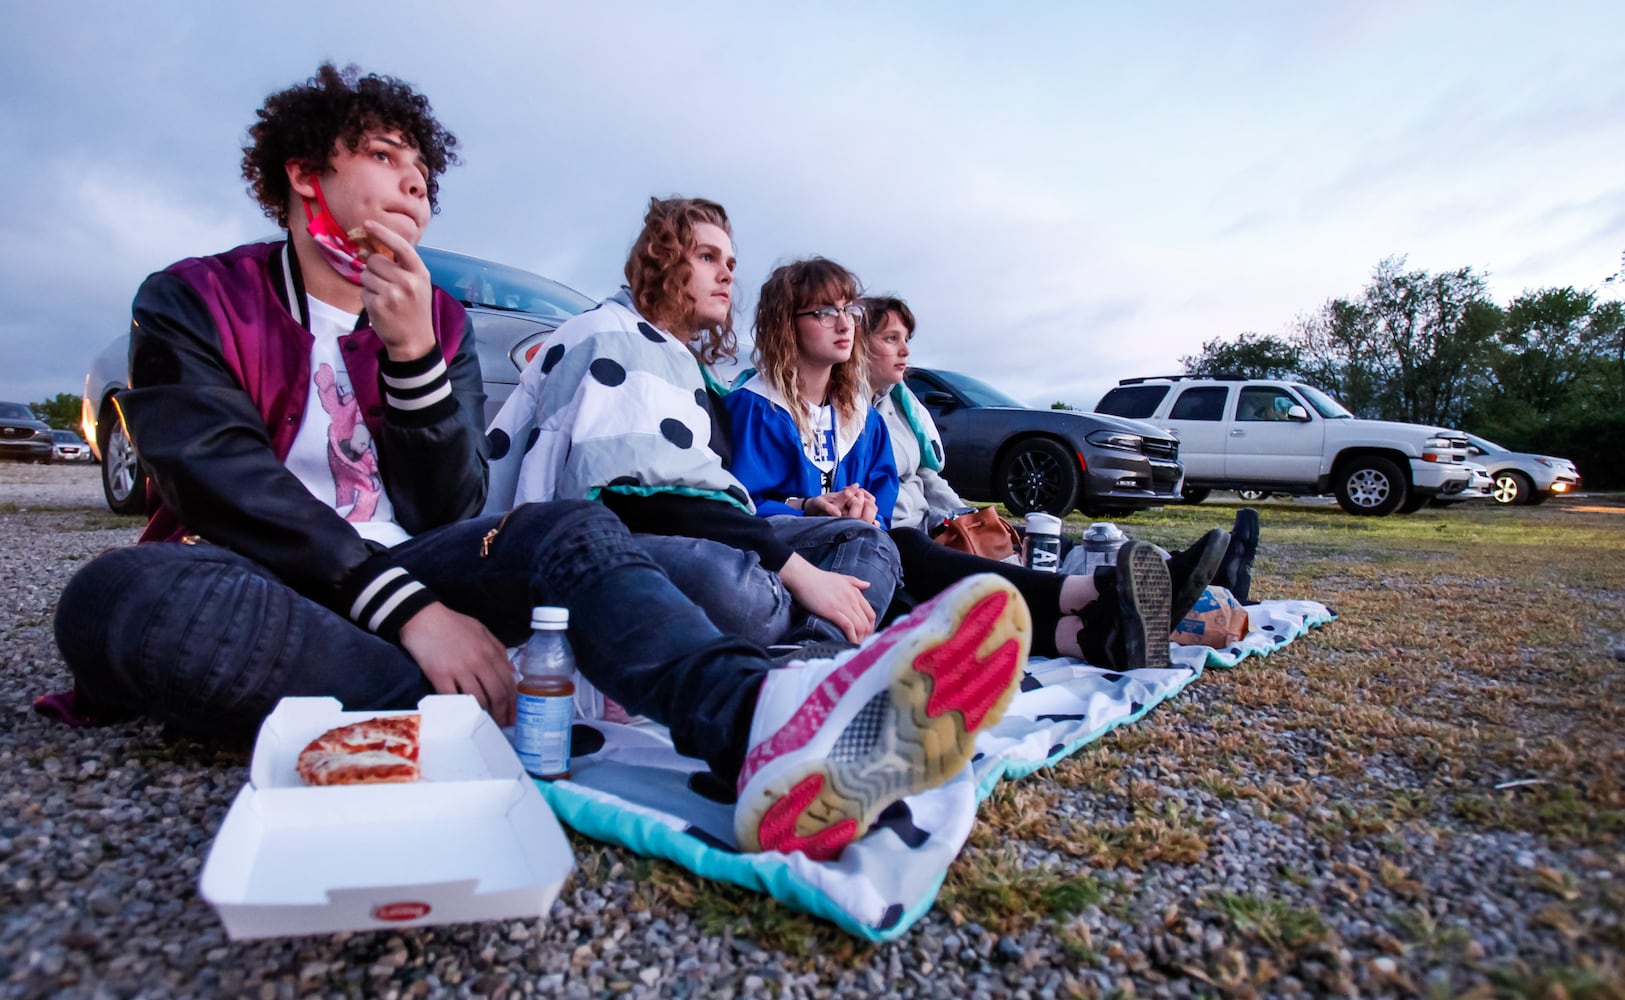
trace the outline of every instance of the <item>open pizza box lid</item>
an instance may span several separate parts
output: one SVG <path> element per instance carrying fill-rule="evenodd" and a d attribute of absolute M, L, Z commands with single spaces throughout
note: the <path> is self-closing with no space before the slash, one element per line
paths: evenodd
<path fill-rule="evenodd" d="M 345 712 L 333 698 L 284 698 L 261 727 L 250 764 L 250 783 L 239 791 L 217 835 L 201 875 L 200 894 L 214 907 L 233 940 L 545 916 L 573 865 L 573 854 L 557 820 L 496 725 L 471 696 L 428 696 L 420 702 L 420 781 L 414 783 L 307 787 L 295 771 L 298 754 L 311 740 L 331 728 L 398 712 Z"/>

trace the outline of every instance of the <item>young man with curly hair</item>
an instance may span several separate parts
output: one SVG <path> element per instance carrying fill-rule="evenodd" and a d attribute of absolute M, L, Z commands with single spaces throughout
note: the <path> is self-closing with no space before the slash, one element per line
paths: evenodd
<path fill-rule="evenodd" d="M 245 740 L 283 695 L 334 695 L 351 711 L 409 708 L 428 692 L 472 694 L 500 723 L 512 719 L 516 685 L 503 647 L 525 638 L 532 605 L 566 606 L 582 672 L 611 698 L 670 727 L 674 745 L 738 785 L 737 844 L 833 858 L 896 798 L 940 784 L 963 767 L 978 729 L 997 722 L 1023 670 L 1028 625 L 1022 601 L 995 579 L 966 586 L 843 657 L 771 668 L 758 646 L 724 635 L 670 581 L 605 507 L 580 500 L 522 506 L 504 515 L 479 517 L 487 481 L 481 378 L 467 317 L 457 301 L 434 287 L 415 248 L 435 208 L 439 174 L 454 160 L 455 140 L 408 84 L 324 65 L 311 80 L 268 98 L 244 155 L 244 177 L 267 214 L 287 226 L 288 239 L 182 261 L 146 279 L 133 303 L 129 389 L 119 398 L 127 428 L 157 489 L 157 508 L 140 544 L 101 555 L 68 582 L 54 628 L 76 691 L 41 701 L 73 722 L 141 714 L 194 734 Z"/>

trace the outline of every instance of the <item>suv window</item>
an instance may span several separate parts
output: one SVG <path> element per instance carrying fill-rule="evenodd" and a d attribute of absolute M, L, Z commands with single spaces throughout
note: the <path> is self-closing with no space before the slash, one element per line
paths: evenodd
<path fill-rule="evenodd" d="M 1095 408 L 1096 412 L 1133 419 L 1146 419 L 1151 417 L 1170 388 L 1166 385 L 1117 386 L 1105 394 Z"/>
<path fill-rule="evenodd" d="M 1222 420 L 1229 387 L 1194 387 L 1184 390 L 1175 401 L 1169 415 L 1170 420 L 1218 421 Z"/>
<path fill-rule="evenodd" d="M 1288 419 L 1287 412 L 1292 405 L 1302 405 L 1282 388 L 1266 387 L 1244 387 L 1241 391 L 1237 409 L 1236 420 L 1241 422 L 1258 421 L 1284 421 Z"/>

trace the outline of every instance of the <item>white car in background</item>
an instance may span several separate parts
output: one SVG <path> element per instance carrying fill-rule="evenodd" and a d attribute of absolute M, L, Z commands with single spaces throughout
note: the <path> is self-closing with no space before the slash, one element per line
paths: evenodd
<path fill-rule="evenodd" d="M 94 459 L 87 442 L 71 430 L 52 430 L 53 450 L 53 459 L 60 462 L 71 461 L 81 461 L 88 462 Z"/>
<path fill-rule="evenodd" d="M 1464 501 L 1493 500 L 1495 483 L 1488 469 L 1482 465 L 1469 461 L 1464 463 L 1471 476 L 1468 485 L 1461 492 L 1449 497 L 1435 497 L 1429 502 L 1429 506 L 1437 508 L 1447 507 Z"/>
<path fill-rule="evenodd" d="M 1572 461 L 1557 457 L 1514 452 L 1474 434 L 1467 434 L 1469 460 L 1486 466 L 1494 482 L 1493 499 L 1504 505 L 1531 505 L 1543 503 L 1552 496 L 1573 493 L 1580 488 L 1580 475 Z"/>

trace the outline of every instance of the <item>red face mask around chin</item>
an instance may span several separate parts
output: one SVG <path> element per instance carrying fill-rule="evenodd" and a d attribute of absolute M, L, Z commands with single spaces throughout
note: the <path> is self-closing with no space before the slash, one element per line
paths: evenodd
<path fill-rule="evenodd" d="M 359 247 L 339 225 L 328 208 L 319 181 L 312 177 L 316 196 L 316 205 L 314 209 L 311 199 L 302 199 L 308 220 L 306 231 L 312 237 L 323 256 L 338 274 L 354 284 L 360 284 L 365 265 L 359 255 Z"/>

